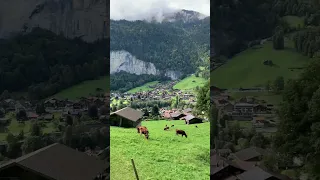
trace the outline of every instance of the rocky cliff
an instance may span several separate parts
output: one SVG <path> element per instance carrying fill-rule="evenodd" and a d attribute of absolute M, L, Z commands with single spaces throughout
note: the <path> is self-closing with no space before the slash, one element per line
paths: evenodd
<path fill-rule="evenodd" d="M 34 27 L 40 27 L 51 31 L 57 34 L 61 33 L 68 38 L 81 37 L 85 41 L 89 42 L 108 37 L 109 31 L 108 17 L 109 17 L 106 6 L 106 0 L 27 0 L 0 0 L 0 38 L 7 38 L 21 32 L 29 32 Z"/>
<path fill-rule="evenodd" d="M 182 73 L 178 71 L 169 71 L 169 70 L 162 72 L 156 68 L 154 64 L 149 62 L 146 62 L 142 60 L 138 59 L 130 53 L 126 51 L 122 50 L 123 51 L 111 51 L 110 54 L 110 72 L 111 74 L 122 71 L 128 72 L 128 73 L 140 75 L 143 74 L 159 75 L 162 73 L 167 77 L 172 78 L 170 79 L 175 80 L 181 77 Z"/>

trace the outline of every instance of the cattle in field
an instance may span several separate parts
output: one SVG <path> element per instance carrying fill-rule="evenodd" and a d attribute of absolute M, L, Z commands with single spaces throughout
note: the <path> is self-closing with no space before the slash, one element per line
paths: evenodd
<path fill-rule="evenodd" d="M 164 130 L 169 130 L 169 127 L 165 127 Z"/>
<path fill-rule="evenodd" d="M 174 125 L 171 125 L 171 127 L 174 127 Z"/>
<path fill-rule="evenodd" d="M 148 138 L 149 140 L 149 134 L 148 129 L 144 126 L 141 126 L 137 127 L 138 134 L 139 132 L 141 136 L 143 134 L 147 140 Z"/>
<path fill-rule="evenodd" d="M 187 135 L 185 131 L 176 129 L 176 135 L 177 135 L 181 134 L 183 138 L 184 135 L 187 139 Z"/>

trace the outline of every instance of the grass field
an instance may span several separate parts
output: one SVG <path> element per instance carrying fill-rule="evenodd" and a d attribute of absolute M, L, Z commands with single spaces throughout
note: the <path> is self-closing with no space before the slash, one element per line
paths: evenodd
<path fill-rule="evenodd" d="M 159 83 L 159 81 L 155 81 L 147 83 L 142 86 L 134 88 L 128 91 L 128 93 L 133 93 L 145 91 L 153 90 L 153 88 L 149 87 L 155 85 Z"/>
<path fill-rule="evenodd" d="M 201 87 L 208 81 L 206 80 L 205 79 L 200 77 L 196 77 L 195 75 L 192 75 L 183 79 L 178 83 L 174 86 L 173 85 L 173 89 L 186 90 L 191 90 L 197 87 L 197 86 Z"/>
<path fill-rule="evenodd" d="M 96 93 L 96 89 L 99 88 L 103 90 L 105 92 L 109 89 L 109 85 L 110 81 L 109 80 L 109 76 L 105 76 L 97 80 L 95 80 L 85 81 L 81 83 L 70 88 L 64 90 L 54 95 L 54 97 L 63 98 L 67 98 L 72 100 L 77 99 L 81 97 L 86 97 L 91 95 L 89 94 L 94 94 Z"/>
<path fill-rule="evenodd" d="M 140 180 L 161 180 L 184 179 L 210 180 L 210 127 L 209 123 L 197 124 L 198 128 L 195 128 L 195 125 L 185 125 L 183 121 L 145 121 L 141 124 L 147 127 L 150 133 L 150 139 L 148 140 L 138 134 L 136 128 L 124 129 L 126 128 L 112 127 L 110 129 L 110 149 L 111 179 L 118 180 L 131 180 L 135 179 L 134 172 L 131 163 L 131 158 L 134 159 Z M 187 138 L 175 135 L 175 128 L 184 129 L 189 137 Z M 167 131 L 162 130 L 166 124 L 169 126 L 172 124 L 176 127 Z"/>
<path fill-rule="evenodd" d="M 283 76 L 285 80 L 291 78 L 296 78 L 300 74 L 301 70 L 296 69 L 292 70 L 288 68 L 298 68 L 305 67 L 307 62 L 308 62 L 308 58 L 296 52 L 293 48 L 293 44 L 290 40 L 286 39 L 285 44 L 285 49 L 277 51 L 273 49 L 272 42 L 267 42 L 259 48 L 259 46 L 245 50 L 234 57 L 227 63 L 224 65 L 211 72 L 211 84 L 217 86 L 221 88 L 233 88 L 246 87 L 265 86 L 268 80 L 273 81 L 279 76 Z M 272 60 L 275 66 L 267 66 L 262 63 L 266 60 Z"/>
<path fill-rule="evenodd" d="M 281 18 L 286 21 L 289 25 L 290 27 L 299 28 L 297 27 L 303 28 L 304 26 L 304 19 L 303 17 L 293 16 L 285 16 Z"/>

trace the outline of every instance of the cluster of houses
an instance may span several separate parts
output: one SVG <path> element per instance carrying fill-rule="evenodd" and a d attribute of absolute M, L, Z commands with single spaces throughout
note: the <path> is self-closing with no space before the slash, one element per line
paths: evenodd
<path fill-rule="evenodd" d="M 262 160 L 264 156 L 270 155 L 270 152 L 268 150 L 256 147 L 251 147 L 244 149 L 237 152 L 233 153 L 228 149 L 217 149 L 211 150 L 211 170 L 210 175 L 212 179 L 227 180 L 286 180 L 290 180 L 290 178 L 284 175 L 273 172 L 269 170 L 263 165 Z"/>
<path fill-rule="evenodd" d="M 211 101 L 215 104 L 218 109 L 220 109 L 224 116 L 228 116 L 228 120 L 248 121 L 252 121 L 252 126 L 258 129 L 265 128 L 270 128 L 274 129 L 276 125 L 276 116 L 274 112 L 274 105 L 268 104 L 263 100 L 259 100 L 253 97 L 244 97 L 237 100 L 233 101 L 227 93 L 225 93 L 225 90 L 212 86 L 211 88 L 213 93 L 211 97 Z"/>
<path fill-rule="evenodd" d="M 162 116 L 164 119 L 177 120 L 184 120 L 186 124 L 191 124 L 202 123 L 203 121 L 203 119 L 195 116 L 192 114 L 192 109 L 190 108 L 186 108 L 188 109 L 180 110 L 175 109 L 169 110 L 161 109 L 160 112 Z"/>
<path fill-rule="evenodd" d="M 131 93 L 111 93 L 111 103 L 113 99 L 121 99 L 125 101 L 129 101 L 140 100 L 144 101 L 161 100 L 170 100 L 178 95 L 181 100 L 186 100 L 190 102 L 191 103 L 196 103 L 196 98 L 194 94 L 184 92 L 180 90 L 174 89 L 173 90 L 173 86 L 178 82 L 171 82 L 167 83 L 161 83 L 154 85 L 153 89 L 148 91 Z"/>
<path fill-rule="evenodd" d="M 110 120 L 109 118 L 110 124 L 111 126 L 128 127 L 136 127 L 141 125 L 141 120 L 142 122 L 144 114 L 142 111 L 134 109 L 129 107 L 124 108 L 110 114 Z M 187 108 L 186 110 L 180 111 L 175 109 L 171 110 L 167 110 L 161 109 L 160 112 L 162 116 L 164 119 L 173 120 L 183 120 L 188 124 L 202 123 L 203 121 L 202 119 L 191 114 L 192 110 L 191 108 Z"/>
<path fill-rule="evenodd" d="M 49 121 L 55 118 L 54 114 L 58 113 L 62 115 L 61 117 L 66 117 L 66 115 L 77 116 L 81 116 L 82 113 L 87 112 L 90 105 L 95 104 L 99 108 L 109 103 L 110 95 L 111 94 L 107 93 L 100 97 L 82 97 L 78 100 L 70 100 L 66 99 L 52 98 L 48 99 L 43 102 L 46 113 L 42 114 L 36 114 L 36 107 L 39 102 L 25 100 L 21 100 L 7 99 L 0 102 L 0 109 L 2 116 L 0 116 L 0 122 L 6 122 L 10 119 L 4 115 L 12 112 L 17 113 L 22 110 L 26 112 L 27 120 L 34 120 L 36 119 L 41 120 L 47 120 Z"/>

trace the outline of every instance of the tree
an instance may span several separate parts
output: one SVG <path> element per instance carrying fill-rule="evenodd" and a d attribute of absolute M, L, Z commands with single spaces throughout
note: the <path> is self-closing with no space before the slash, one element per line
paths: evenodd
<path fill-rule="evenodd" d="M 44 144 L 40 136 L 31 136 L 27 137 L 22 145 L 21 150 L 22 148 L 23 153 L 26 154 L 37 150 L 45 146 L 44 145 Z"/>
<path fill-rule="evenodd" d="M 25 131 L 21 130 L 17 137 L 18 140 L 23 140 L 24 138 L 24 132 Z"/>
<path fill-rule="evenodd" d="M 72 134 L 73 130 L 71 125 L 68 125 L 65 129 L 65 131 L 63 135 L 63 143 L 69 146 L 71 146 L 72 136 Z"/>
<path fill-rule="evenodd" d="M 42 130 L 40 124 L 36 122 L 33 122 L 31 125 L 30 130 L 31 136 L 41 136 L 42 134 Z"/>
<path fill-rule="evenodd" d="M 284 35 L 283 30 L 278 30 L 278 32 L 276 32 L 273 36 L 273 48 L 276 50 L 280 50 L 284 49 Z"/>
<path fill-rule="evenodd" d="M 153 116 L 155 116 L 159 115 L 159 107 L 156 105 L 155 104 L 152 108 L 152 112 L 151 112 Z"/>
<path fill-rule="evenodd" d="M 103 115 L 108 115 L 109 113 L 109 111 L 106 105 L 102 106 L 100 108 L 100 114 Z"/>
<path fill-rule="evenodd" d="M 206 84 L 197 91 L 197 98 L 196 109 L 199 113 L 204 112 L 204 113 L 208 118 L 210 115 L 210 80 L 206 82 Z"/>
<path fill-rule="evenodd" d="M 283 90 L 285 85 L 284 78 L 281 76 L 279 76 L 279 78 L 278 76 L 274 82 L 274 86 L 273 84 L 274 87 L 274 90 L 277 92 L 279 92 Z"/>
<path fill-rule="evenodd" d="M 249 146 L 250 145 L 248 140 L 244 138 L 239 138 L 237 142 L 237 143 L 240 147 L 242 149 L 248 148 Z"/>
<path fill-rule="evenodd" d="M 40 103 L 36 105 L 36 113 L 41 115 L 42 114 L 46 113 L 46 109 L 43 103 Z"/>
<path fill-rule="evenodd" d="M 149 116 L 149 112 L 148 109 L 144 108 L 143 110 L 144 116 Z"/>
<path fill-rule="evenodd" d="M 25 110 L 20 110 L 16 115 L 17 120 L 21 121 L 22 120 L 26 120 L 27 119 L 27 115 Z"/>
<path fill-rule="evenodd" d="M 67 115 L 66 118 L 66 124 L 72 126 L 73 124 L 73 117 L 69 115 Z M 82 120 L 82 119 L 81 118 L 81 120 Z"/>
<path fill-rule="evenodd" d="M 9 99 L 10 98 L 10 94 L 8 90 L 4 90 L 1 95 L 0 98 L 1 99 Z"/>
<path fill-rule="evenodd" d="M 88 110 L 88 115 L 92 118 L 97 118 L 98 116 L 98 109 L 96 105 L 91 105 Z"/>

